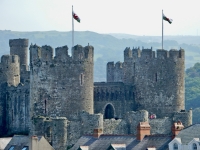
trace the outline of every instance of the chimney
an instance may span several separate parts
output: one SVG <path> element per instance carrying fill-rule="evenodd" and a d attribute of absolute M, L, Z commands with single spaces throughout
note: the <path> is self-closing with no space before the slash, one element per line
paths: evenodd
<path fill-rule="evenodd" d="M 171 130 L 172 128 L 172 139 L 174 139 L 177 134 L 178 136 L 178 134 L 184 127 L 181 121 L 177 121 L 179 122 L 176 122 L 173 124 Z"/>
<path fill-rule="evenodd" d="M 29 145 L 31 146 L 29 146 L 30 150 L 38 150 L 38 137 L 34 135 L 34 136 L 29 137 L 31 138 L 30 141 Z"/>
<path fill-rule="evenodd" d="M 140 122 L 137 127 L 137 140 L 141 141 L 144 137 L 146 135 L 150 135 L 150 126 L 148 122 Z"/>
<path fill-rule="evenodd" d="M 93 135 L 95 138 L 99 138 L 102 133 L 103 135 L 103 130 L 100 128 L 96 129 L 94 129 L 93 134 Z"/>

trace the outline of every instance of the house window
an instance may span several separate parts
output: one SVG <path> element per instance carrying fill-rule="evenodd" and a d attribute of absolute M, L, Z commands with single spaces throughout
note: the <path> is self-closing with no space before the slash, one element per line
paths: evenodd
<path fill-rule="evenodd" d="M 197 150 L 197 146 L 196 143 L 193 143 L 193 150 Z"/>
<path fill-rule="evenodd" d="M 14 147 L 16 146 L 12 146 L 7 150 L 14 150 Z"/>
<path fill-rule="evenodd" d="M 28 150 L 28 147 L 26 146 L 21 149 L 23 150 Z"/>
<path fill-rule="evenodd" d="M 174 143 L 173 150 L 178 150 L 178 144 L 176 143 Z"/>

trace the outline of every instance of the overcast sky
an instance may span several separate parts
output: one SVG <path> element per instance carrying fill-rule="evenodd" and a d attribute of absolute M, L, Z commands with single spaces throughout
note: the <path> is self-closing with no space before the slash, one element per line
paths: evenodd
<path fill-rule="evenodd" d="M 25 31 L 47 31 L 51 30 L 62 31 L 72 31 L 72 4 L 75 12 L 81 19 L 81 23 L 74 21 L 75 31 L 92 31 L 100 33 L 123 33 L 137 35 L 161 35 L 162 23 L 162 8 L 166 17 L 172 18 L 174 23 L 170 24 L 164 20 L 164 35 L 200 35 L 200 9 L 199 0 L 0 0 L 0 30 Z"/>

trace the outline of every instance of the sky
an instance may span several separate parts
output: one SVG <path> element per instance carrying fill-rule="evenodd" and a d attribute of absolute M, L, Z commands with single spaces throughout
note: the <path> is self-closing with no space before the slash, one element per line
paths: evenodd
<path fill-rule="evenodd" d="M 25 31 L 49 31 L 53 30 L 60 31 L 72 31 L 72 4 L 74 12 L 81 18 L 81 24 L 74 20 L 74 31 L 90 31 L 107 34 L 108 33 L 121 33 L 145 36 L 162 36 L 162 9 L 166 17 L 173 19 L 172 25 L 165 21 L 163 22 L 164 26 L 164 35 L 191 35 L 195 36 L 200 35 L 200 17 L 199 0 L 0 0 L 0 30 Z"/>

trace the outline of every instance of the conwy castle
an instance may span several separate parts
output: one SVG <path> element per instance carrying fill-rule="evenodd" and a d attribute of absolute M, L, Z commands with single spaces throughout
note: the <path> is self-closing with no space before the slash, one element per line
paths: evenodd
<path fill-rule="evenodd" d="M 55 48 L 55 57 L 53 48 L 49 46 L 45 46 L 29 45 L 28 39 L 9 39 L 10 54 L 1 56 L 0 71 L 0 137 L 11 136 L 15 134 L 31 135 L 43 135 L 56 150 L 63 150 L 70 149 L 82 135 L 93 134 L 93 129 L 101 129 L 104 134 L 126 134 L 136 135 L 137 125 L 141 122 L 148 121 L 151 127 L 151 134 L 171 134 L 171 127 L 174 122 L 180 120 L 185 127 L 192 125 L 192 110 L 185 110 L 185 83 L 184 79 L 185 59 L 185 53 L 183 49 L 177 50 L 161 50 L 153 51 L 153 49 L 125 48 L 124 53 L 124 62 L 107 62 L 107 82 L 93 82 L 94 51 L 94 47 L 89 45 L 84 47 L 77 45 L 72 48 L 72 56 L 68 56 L 68 47 L 66 46 Z M 30 57 L 30 64 L 28 61 L 28 54 Z M 149 118 L 153 114 L 155 118 Z"/>

